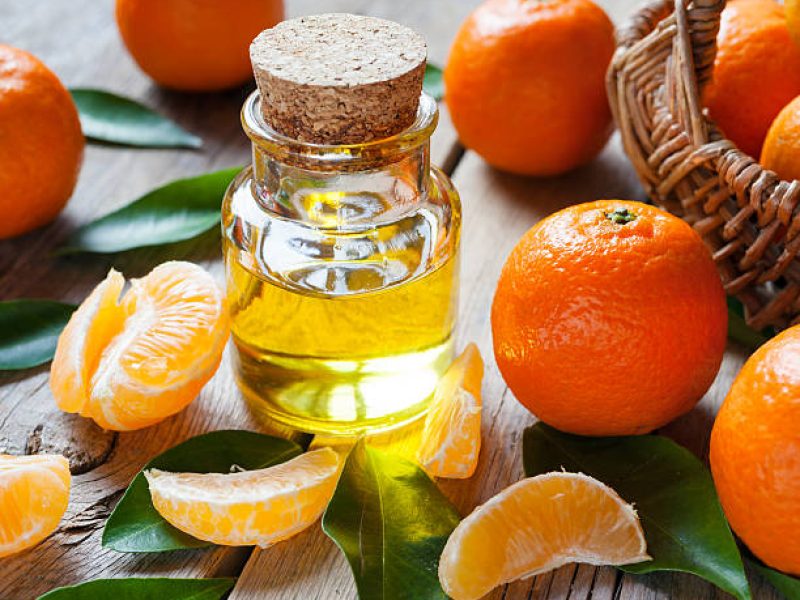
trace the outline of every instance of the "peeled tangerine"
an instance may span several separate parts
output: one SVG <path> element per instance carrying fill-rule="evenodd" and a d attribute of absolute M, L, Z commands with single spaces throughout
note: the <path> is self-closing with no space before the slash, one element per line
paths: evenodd
<path fill-rule="evenodd" d="M 301 455 L 287 462 L 264 469 L 226 474 L 173 473 L 152 469 L 145 471 L 154 508 L 172 525 L 196 538 L 220 545 L 255 545 L 266 547 L 295 535 L 316 521 L 325 509 L 333 494 L 339 475 L 339 455 L 329 448 L 325 447 Z"/>
<path fill-rule="evenodd" d="M 481 440 L 481 388 L 484 366 L 479 350 L 475 344 L 469 344 L 462 354 L 454 361 L 438 384 L 424 425 L 417 457 L 420 464 L 430 476 L 449 478 L 469 478 L 474 473 L 479 456 Z"/>
<path fill-rule="evenodd" d="M 439 578 L 445 592 L 455 600 L 468 600 L 480 598 L 496 586 L 518 579 L 530 577 L 575 561 L 597 565 L 624 565 L 649 560 L 642 528 L 635 510 L 602 482 L 583 474 L 552 472 L 523 480 L 509 487 L 475 510 L 456 527 L 445 546 L 439 565 Z"/>
<path fill-rule="evenodd" d="M 122 296 L 125 280 L 121 274 L 112 270 L 75 312 L 60 337 L 51 369 L 50 387 L 61 410 L 92 418 L 102 428 L 120 431 L 139 429 L 156 423 L 182 410 L 193 400 L 218 368 L 229 333 L 229 320 L 225 297 L 209 273 L 193 263 L 173 261 L 162 264 L 142 279 L 133 279 L 129 290 Z"/>
<path fill-rule="evenodd" d="M 0 558 L 7 556 L 31 547 L 42 541 L 56 529 L 68 505 L 71 479 L 68 462 L 62 455 L 13 456 L 0 454 Z"/>

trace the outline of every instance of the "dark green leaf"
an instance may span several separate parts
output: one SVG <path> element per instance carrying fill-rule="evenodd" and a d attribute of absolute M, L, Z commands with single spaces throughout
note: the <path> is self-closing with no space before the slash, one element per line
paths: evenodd
<path fill-rule="evenodd" d="M 110 598 L 117 600 L 218 600 L 234 586 L 235 578 L 199 579 L 143 578 L 127 578 L 125 579 L 98 579 L 75 585 L 57 588 L 41 596 L 37 600 L 96 600 Z"/>
<path fill-rule="evenodd" d="M 219 224 L 222 198 L 229 184 L 240 168 L 231 168 L 186 179 L 177 180 L 154 190 L 121 209 L 80 228 L 70 237 L 61 251 L 65 253 L 76 252 L 113 253 L 139 247 L 160 245 L 190 239 Z"/>
<path fill-rule="evenodd" d="M 800 579 L 785 574 L 767 567 L 755 561 L 751 561 L 751 563 L 765 579 L 769 581 L 775 589 L 779 591 L 787 600 L 800 600 Z"/>
<path fill-rule="evenodd" d="M 73 305 L 44 300 L 25 299 L 0 302 L 0 370 L 12 370 L 29 368 L 43 364 L 51 360 L 54 354 L 58 338 L 76 307 Z"/>
<path fill-rule="evenodd" d="M 146 147 L 176 147 L 197 148 L 202 145 L 201 139 L 189 133 L 170 120 L 158 114 L 147 107 L 133 100 L 105 91 L 93 89 L 71 89 L 70 92 L 78 109 L 84 136 L 90 139 L 124 145 Z"/>
<path fill-rule="evenodd" d="M 743 307 L 740 301 L 732 297 L 727 297 L 728 309 L 728 337 L 744 346 L 752 352 L 765 343 L 768 339 L 774 335 L 774 331 L 770 329 L 759 332 L 752 329 L 746 324 Z"/>
<path fill-rule="evenodd" d="M 346 556 L 354 575 L 360 600 L 414 600 L 447 599 L 438 581 L 438 561 L 448 537 L 460 520 L 458 513 L 423 471 L 416 465 L 404 459 L 368 447 L 362 438 L 349 454 L 334 495 L 323 517 L 322 526 L 326 534 L 332 538 Z"/>
<path fill-rule="evenodd" d="M 292 441 L 248 431 L 216 431 L 192 438 L 170 449 L 148 462 L 143 469 L 154 468 L 173 472 L 228 473 L 233 465 L 249 470 L 264 468 L 281 463 L 300 454 L 301 448 Z M 141 470 L 135 477 L 106 523 L 102 538 L 103 546 L 122 552 L 158 552 L 179 549 L 204 547 L 212 544 L 197 539 L 175 528 L 162 518 L 152 504 L 148 485 Z"/>
<path fill-rule="evenodd" d="M 609 485 L 627 501 L 634 504 L 640 516 L 652 561 L 621 567 L 625 572 L 640 573 L 665 570 L 692 573 L 713 583 L 741 600 L 749 600 L 751 596 L 740 554 L 724 516 L 709 472 L 690 452 L 666 438 L 652 435 L 609 438 L 590 438 L 564 434 L 541 423 L 525 429 L 523 449 L 525 472 L 530 476 L 563 469 L 587 474 Z"/>
<path fill-rule="evenodd" d="M 443 72 L 441 68 L 432 64 L 428 63 L 426 67 L 423 84 L 424 91 L 437 100 L 441 100 L 444 96 Z"/>

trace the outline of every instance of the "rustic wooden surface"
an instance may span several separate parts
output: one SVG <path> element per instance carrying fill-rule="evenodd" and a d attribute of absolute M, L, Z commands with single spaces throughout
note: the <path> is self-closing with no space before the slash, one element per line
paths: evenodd
<path fill-rule="evenodd" d="M 231 599 L 350 599 L 356 594 L 347 563 L 317 525 L 291 540 L 265 551 L 221 548 L 146 555 L 119 554 L 100 547 L 103 522 L 132 477 L 150 457 L 195 434 L 219 428 L 265 429 L 253 420 L 237 393 L 227 361 L 191 408 L 157 426 L 139 432 L 119 434 L 102 431 L 87 420 L 56 411 L 48 388 L 46 367 L 0 377 L 0 451 L 14 454 L 60 452 L 69 457 L 75 477 L 69 511 L 56 533 L 35 549 L 0 561 L 0 598 L 29 600 L 54 587 L 96 578 L 138 575 L 194 577 L 241 574 Z M 101 87 L 140 99 L 203 137 L 205 144 L 201 151 L 138 150 L 92 145 L 87 150 L 79 185 L 64 215 L 48 228 L 0 245 L 0 300 L 34 296 L 79 302 L 113 265 L 129 276 L 140 276 L 165 259 L 198 261 L 222 279 L 218 234 L 212 233 L 186 243 L 111 256 L 51 257 L 51 252 L 72 229 L 127 202 L 160 183 L 248 161 L 249 147 L 239 125 L 238 110 L 251 86 L 219 95 L 186 95 L 160 90 L 141 74 L 123 48 L 113 21 L 113 0 L 0 0 L 0 41 L 29 50 L 45 61 L 67 85 Z M 440 483 L 463 515 L 521 476 L 521 429 L 534 421 L 509 393 L 492 359 L 488 312 L 499 268 L 518 237 L 538 219 L 568 204 L 605 197 L 642 198 L 641 190 L 615 138 L 595 162 L 569 175 L 548 180 L 527 179 L 499 173 L 485 165 L 476 154 L 461 148 L 443 110 L 442 123 L 433 142 L 433 158 L 452 174 L 464 201 L 463 270 L 459 340 L 478 342 L 488 366 L 484 386 L 484 446 L 477 474 L 468 481 Z M 514 583 L 487 596 L 493 599 L 592 599 L 722 598 L 726 595 L 693 576 L 675 574 L 635 577 L 611 569 L 572 565 L 528 581 Z M 431 61 L 442 64 L 454 32 L 477 0 L 288 0 L 290 16 L 315 12 L 347 11 L 390 18 L 416 27 L 429 39 Z M 716 383 L 696 410 L 667 427 L 667 433 L 705 458 L 711 419 L 746 354 L 731 345 Z M 617 23 L 627 17 L 637 0 L 605 0 L 600 2 Z M 777 599 L 777 595 L 757 577 L 753 579 L 756 598 Z M 377 441 L 399 449 L 410 447 L 401 434 Z"/>

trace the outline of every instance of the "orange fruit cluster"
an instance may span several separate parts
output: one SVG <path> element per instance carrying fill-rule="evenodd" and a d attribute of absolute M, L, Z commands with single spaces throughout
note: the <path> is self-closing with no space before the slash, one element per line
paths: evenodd
<path fill-rule="evenodd" d="M 795 90 L 797 96 L 782 108 L 769 127 L 760 155 L 760 163 L 766 168 L 775 172 L 784 180 L 800 179 L 800 90 Z M 786 0 L 785 5 L 786 24 L 795 44 L 787 43 L 785 33 L 781 30 L 776 39 L 782 42 L 783 53 L 800 53 L 800 0 Z M 800 59 L 793 62 L 783 62 L 781 66 L 787 69 L 794 69 L 787 76 L 794 86 L 800 76 L 796 70 Z M 772 6 L 772 13 L 780 12 L 781 8 Z M 758 96 L 762 95 L 764 90 L 759 89 Z M 770 60 L 781 60 L 779 56 Z M 779 25 L 775 23 L 774 27 L 779 30 Z M 772 43 L 777 43 L 774 37 Z"/>
<path fill-rule="evenodd" d="M 185 262 L 167 262 L 157 267 L 144 278 L 132 280 L 130 289 L 120 299 L 125 281 L 121 274 L 112 270 L 75 312 L 60 337 L 51 369 L 50 387 L 58 405 L 62 410 L 91 418 L 104 429 L 123 431 L 142 428 L 156 423 L 182 410 L 195 398 L 217 369 L 229 334 L 229 319 L 225 297 L 211 276 L 199 266 Z"/>
<path fill-rule="evenodd" d="M 704 91 L 704 100 L 711 116 L 725 133 L 740 149 L 754 157 L 758 157 L 770 125 L 782 108 L 800 93 L 800 48 L 793 42 L 787 25 L 783 7 L 773 0 L 731 0 L 723 11 L 718 38 L 718 49 L 711 82 Z"/>
<path fill-rule="evenodd" d="M 585 435 L 620 435 L 648 433 L 691 409 L 711 386 L 721 363 L 727 339 L 727 308 L 722 284 L 709 251 L 697 233 L 686 222 L 654 207 L 631 201 L 605 200 L 570 207 L 547 217 L 527 232 L 512 251 L 503 268 L 494 297 L 491 315 L 494 349 L 498 366 L 515 397 L 544 422 L 564 431 Z"/>
<path fill-rule="evenodd" d="M 762 346 L 748 360 L 736 378 L 720 410 L 713 426 L 710 449 L 710 461 L 714 479 L 724 511 L 732 527 L 754 554 L 768 565 L 800 577 L 800 435 L 797 428 L 800 423 L 800 325 L 785 331 Z"/>
<path fill-rule="evenodd" d="M 515 0 L 487 0 L 472 13 L 461 27 L 452 46 L 444 73 L 445 97 L 452 120 L 462 142 L 495 167 L 515 173 L 540 176 L 557 175 L 589 161 L 603 148 L 611 132 L 611 115 L 605 92 L 605 74 L 614 50 L 614 26 L 602 9 L 589 0 L 557 0 L 526 2 Z"/>
<path fill-rule="evenodd" d="M 0 239 L 12 237 L 28 232 L 53 220 L 65 206 L 75 187 L 83 157 L 84 141 L 76 107 L 69 93 L 53 72 L 34 56 L 22 50 L 0 44 L 0 166 Z"/>

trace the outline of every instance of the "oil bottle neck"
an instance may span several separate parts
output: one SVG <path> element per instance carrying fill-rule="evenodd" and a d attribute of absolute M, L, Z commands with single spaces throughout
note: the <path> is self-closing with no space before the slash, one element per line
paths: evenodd
<path fill-rule="evenodd" d="M 427 197 L 430 172 L 430 137 L 437 123 L 438 111 L 435 100 L 423 93 L 415 123 L 408 129 L 393 137 L 354 145 L 323 145 L 306 143 L 283 136 L 268 126 L 261 117 L 259 92 L 254 92 L 245 103 L 242 112 L 243 127 L 253 143 L 253 193 L 263 208 L 285 218 L 301 221 L 315 227 L 342 229 L 365 229 L 377 224 L 393 221 L 414 210 Z"/>

